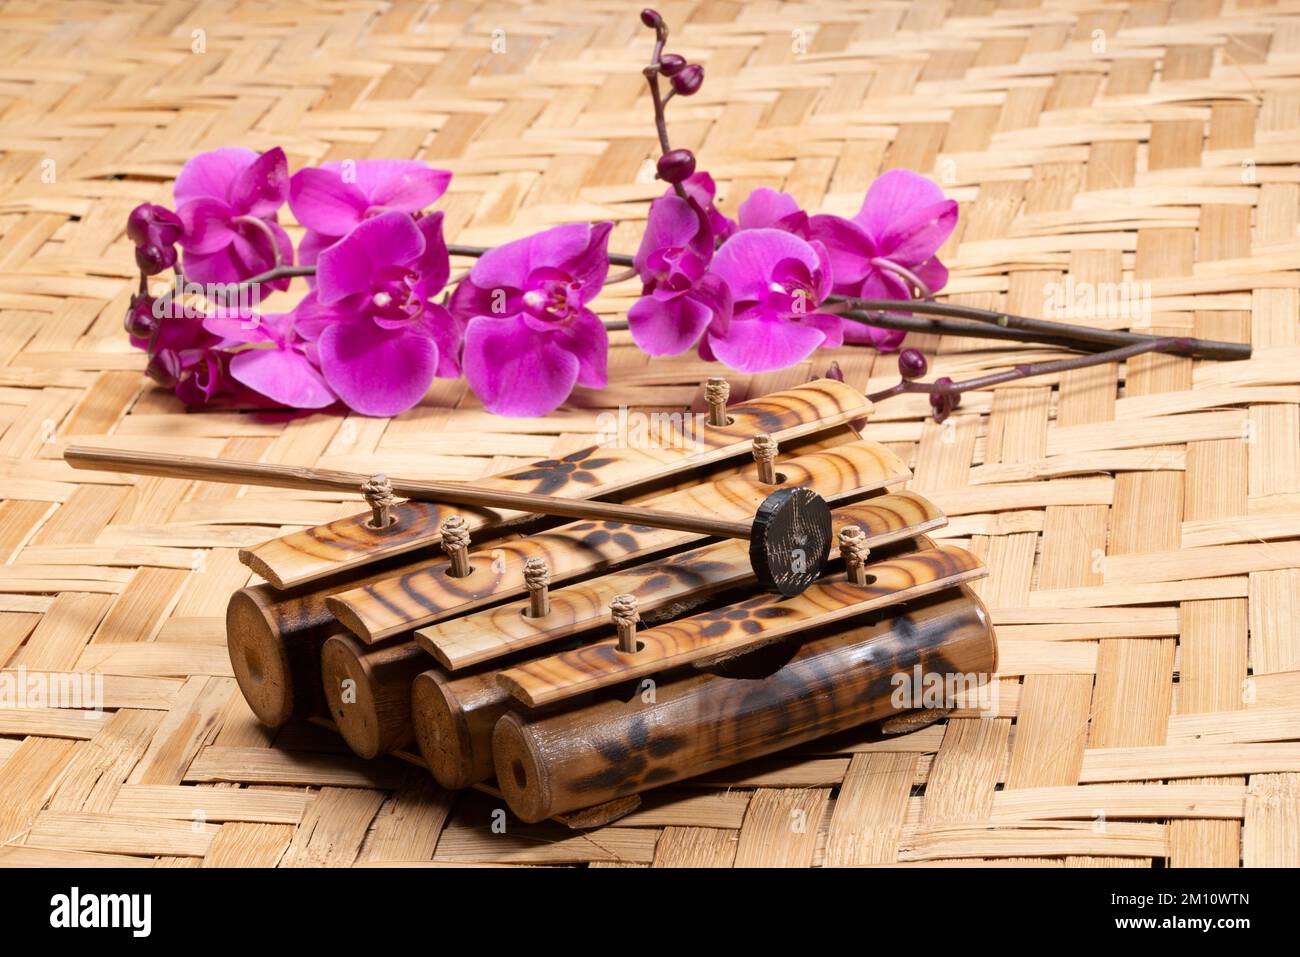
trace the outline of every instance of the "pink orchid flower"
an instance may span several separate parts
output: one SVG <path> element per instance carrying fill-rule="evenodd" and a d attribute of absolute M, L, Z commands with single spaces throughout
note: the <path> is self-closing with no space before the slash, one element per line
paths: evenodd
<path fill-rule="evenodd" d="M 235 381 L 287 408 L 316 409 L 332 405 L 338 400 L 313 359 L 314 347 L 297 332 L 295 314 L 261 314 L 218 307 L 213 315 L 204 319 L 203 326 L 209 332 L 222 337 L 224 346 L 236 350 L 229 357 L 229 374 Z"/>
<path fill-rule="evenodd" d="M 174 392 L 178 399 L 187 406 L 199 406 L 208 405 L 219 399 L 234 404 L 258 404 L 258 397 L 235 381 L 229 373 L 229 358 L 222 353 L 208 352 L 201 355 L 176 382 Z"/>
<path fill-rule="evenodd" d="M 608 336 L 603 324 L 587 305 L 602 289 L 609 267 L 607 247 L 612 222 L 559 226 L 491 250 L 476 261 L 467 279 L 458 285 L 450 304 L 453 313 L 466 322 L 464 364 L 467 382 L 490 412 L 513 416 L 541 416 L 563 403 L 576 384 L 594 388 L 606 387 Z"/>
<path fill-rule="evenodd" d="M 287 157 L 279 146 L 261 155 L 244 148 L 227 147 L 196 156 L 186 162 L 175 182 L 174 194 L 184 231 L 178 241 L 184 250 L 183 266 L 187 279 L 202 283 L 237 283 L 274 268 L 278 252 L 281 262 L 293 263 L 293 245 L 276 218 L 289 193 Z M 268 284 L 274 289 L 287 290 L 290 280 L 286 278 Z"/>
<path fill-rule="evenodd" d="M 646 227 L 634 264 L 643 283 L 643 297 L 628 311 L 629 328 L 636 344 L 649 355 L 675 355 L 693 346 L 716 316 L 725 324 L 730 319 L 730 290 L 720 278 L 707 272 L 714 255 L 714 239 L 708 216 L 694 200 L 681 198 L 670 192 L 651 204 Z"/>
<path fill-rule="evenodd" d="M 944 198 L 941 188 L 924 177 L 906 170 L 891 170 L 875 180 L 869 189 L 860 212 L 850 220 L 830 215 L 813 216 L 810 221 L 811 237 L 824 243 L 830 255 L 836 293 L 865 298 L 911 300 L 910 275 L 926 296 L 944 287 L 949 273 L 935 255 L 955 227 L 959 210 L 956 202 Z M 901 342 L 904 332 L 878 329 L 845 319 L 845 340 L 852 342 L 870 342 L 880 348 L 894 348 Z"/>
<path fill-rule="evenodd" d="M 449 259 L 442 233 L 441 212 L 414 221 L 407 213 L 389 212 L 364 221 L 338 242 L 319 253 L 316 289 L 298 305 L 296 327 L 303 338 L 315 345 L 324 379 L 333 392 L 353 409 L 365 415 L 392 416 L 412 407 L 425 395 L 435 376 L 459 376 L 458 357 L 461 329 L 450 313 L 433 299 L 442 291 L 449 274 Z"/>
<path fill-rule="evenodd" d="M 222 344 L 221 337 L 205 329 L 202 323 L 186 317 L 165 316 L 154 320 L 152 335 L 147 339 L 132 337 L 132 344 L 148 352 L 149 360 L 146 370 L 149 376 L 166 388 L 175 389 L 196 400 L 193 404 L 203 404 L 219 390 L 220 368 L 208 361 Z M 197 386 L 184 384 L 194 377 L 200 379 Z"/>
<path fill-rule="evenodd" d="M 831 290 L 830 264 L 825 248 L 818 242 L 807 242 L 784 230 L 757 228 L 738 232 L 717 251 L 711 270 L 729 285 L 735 311 L 728 325 L 712 324 L 699 344 L 701 358 L 719 360 L 740 372 L 754 373 L 781 369 L 801 361 L 819 347 L 837 347 L 843 344 L 842 319 L 837 316 L 815 312 Z"/>
<path fill-rule="evenodd" d="M 420 161 L 384 160 L 361 160 L 324 163 L 321 167 L 301 169 L 291 178 L 288 201 L 295 218 L 308 231 L 299 245 L 299 262 L 305 265 L 316 262 L 320 251 L 331 245 L 366 220 L 390 211 L 418 213 L 439 199 L 446 191 L 452 177 L 451 172 L 432 168 Z"/>
<path fill-rule="evenodd" d="M 719 211 L 715 206 L 716 184 L 709 173 L 701 171 L 693 174 L 681 183 L 689 199 L 694 200 L 707 215 L 715 240 L 724 241 L 737 231 L 737 223 Z M 665 196 L 676 195 L 675 189 L 671 187 L 665 192 Z"/>
<path fill-rule="evenodd" d="M 753 191 L 738 209 L 739 229 L 744 230 L 762 228 L 775 228 L 790 232 L 806 240 L 810 238 L 809 225 L 810 217 L 798 205 L 795 199 L 790 194 L 767 188 L 760 188 Z"/>

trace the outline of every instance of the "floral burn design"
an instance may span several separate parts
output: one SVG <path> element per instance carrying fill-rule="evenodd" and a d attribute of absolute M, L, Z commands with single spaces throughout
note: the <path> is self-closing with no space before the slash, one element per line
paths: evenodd
<path fill-rule="evenodd" d="M 549 459 L 535 463 L 526 470 L 512 474 L 510 478 L 523 481 L 537 481 L 537 485 L 530 491 L 541 494 L 552 494 L 572 482 L 593 485 L 600 483 L 599 470 L 617 460 L 610 458 L 592 458 L 595 448 L 586 448 L 557 459 Z"/>

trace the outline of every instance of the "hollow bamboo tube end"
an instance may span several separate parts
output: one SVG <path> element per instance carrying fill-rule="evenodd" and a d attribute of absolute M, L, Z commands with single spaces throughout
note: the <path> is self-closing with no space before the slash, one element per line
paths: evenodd
<path fill-rule="evenodd" d="M 296 716 L 303 716 L 311 705 L 305 690 L 296 686 L 295 671 L 289 652 L 279 634 L 272 611 L 262 591 L 256 588 L 246 588 L 235 591 L 228 602 L 226 618 L 227 646 L 232 668 L 241 692 L 258 720 L 269 727 L 280 728 Z"/>
<path fill-rule="evenodd" d="M 321 650 L 321 680 L 330 716 L 349 747 L 362 758 L 373 758 L 407 746 L 413 739 L 411 715 L 411 684 L 415 676 L 430 664 L 427 655 L 412 642 L 366 647 L 351 634 L 341 633 L 326 640 Z"/>
<path fill-rule="evenodd" d="M 391 729 L 383 729 L 372 689 L 373 676 L 364 656 L 364 648 L 349 635 L 335 635 L 326 640 L 321 651 L 322 684 L 329 707 L 329 716 L 350 748 L 362 758 L 374 758 L 387 752 L 384 739 L 391 735 Z"/>
<path fill-rule="evenodd" d="M 417 745 L 432 775 L 443 788 L 462 789 L 490 776 L 490 761 L 485 775 L 476 766 L 469 722 L 447 679 L 436 670 L 428 670 L 416 676 L 411 686 L 411 713 Z"/>
<path fill-rule="evenodd" d="M 526 823 L 536 823 L 549 817 L 552 801 L 549 773 L 540 757 L 530 729 L 514 713 L 507 713 L 497 723 L 493 734 L 492 749 L 497 782 L 512 812 Z"/>

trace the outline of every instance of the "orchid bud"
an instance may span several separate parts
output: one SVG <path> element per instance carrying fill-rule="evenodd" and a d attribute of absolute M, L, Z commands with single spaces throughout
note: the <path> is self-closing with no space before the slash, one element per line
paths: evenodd
<path fill-rule="evenodd" d="M 129 214 L 126 231 L 129 238 L 137 245 L 154 245 L 163 246 L 175 244 L 183 231 L 183 223 L 175 213 L 165 207 L 146 203 L 135 207 Z"/>
<path fill-rule="evenodd" d="M 669 152 L 660 157 L 657 166 L 659 178 L 671 184 L 681 183 L 687 179 L 696 171 L 696 159 L 693 153 L 687 149 L 677 149 Z"/>
<path fill-rule="evenodd" d="M 671 77 L 671 83 L 674 91 L 683 96 L 690 96 L 697 92 L 703 83 L 704 75 L 704 69 L 700 64 L 689 63 L 676 74 Z"/>
<path fill-rule="evenodd" d="M 682 69 L 688 65 L 686 59 L 678 54 L 668 53 L 661 56 L 659 64 L 659 70 L 665 76 L 671 77 L 681 72 Z"/>
<path fill-rule="evenodd" d="M 917 348 L 907 348 L 901 351 L 898 358 L 898 369 L 901 377 L 906 380 L 914 380 L 920 378 L 926 374 L 928 368 L 928 364 L 923 354 Z"/>
<path fill-rule="evenodd" d="M 161 350 L 152 357 L 146 368 L 145 372 L 154 382 L 165 388 L 174 388 L 179 381 L 183 369 L 179 355 L 172 350 Z"/>
<path fill-rule="evenodd" d="M 960 403 L 960 393 L 942 392 L 944 393 L 931 393 L 929 397 L 934 419 L 937 423 L 944 421 L 948 416 Z M 936 386 L 949 386 L 954 382 L 950 377 L 943 377 L 935 381 Z"/>
<path fill-rule="evenodd" d="M 155 275 L 175 265 L 178 257 L 175 247 L 171 245 L 162 246 L 153 244 L 137 246 L 135 253 L 135 260 L 142 273 L 147 276 Z"/>
<path fill-rule="evenodd" d="M 656 30 L 662 28 L 663 24 L 663 18 L 658 12 L 651 8 L 644 8 L 641 12 L 640 17 L 641 21 L 645 26 Z"/>
<path fill-rule="evenodd" d="M 129 336 L 146 341 L 152 337 L 158 326 L 158 320 L 154 314 L 154 298 L 145 294 L 133 296 L 124 321 L 124 327 Z"/>

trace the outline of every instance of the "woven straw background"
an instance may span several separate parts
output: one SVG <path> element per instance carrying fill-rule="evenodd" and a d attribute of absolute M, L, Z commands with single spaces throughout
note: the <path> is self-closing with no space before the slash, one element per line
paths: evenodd
<path fill-rule="evenodd" d="M 146 382 L 120 328 L 134 271 L 123 219 L 138 201 L 170 201 L 170 182 L 187 156 L 222 145 L 285 146 L 294 167 L 329 159 L 418 156 L 457 174 L 443 207 L 452 239 L 491 244 L 576 218 L 616 220 L 612 249 L 634 250 L 653 184 L 650 109 L 639 70 L 650 45 L 632 3 L 31 3 L 5 4 L 0 31 L 0 666 L 103 672 L 106 713 L 0 709 L 0 864 L 330 865 L 401 861 L 575 864 L 828 865 L 923 862 L 1145 865 L 1300 865 L 1300 6 L 1222 2 L 665 2 L 677 50 L 708 65 L 704 92 L 670 107 L 672 133 L 720 180 L 727 207 L 758 185 L 785 187 L 808 208 L 851 215 L 878 171 L 901 166 L 931 174 L 962 204 L 960 227 L 946 248 L 952 300 L 1042 316 L 1048 283 L 1150 282 L 1146 328 L 1254 342 L 1255 359 L 1234 365 L 1151 358 L 970 396 L 949 424 L 925 422 L 923 403 L 884 402 L 865 433 L 901 452 L 921 489 L 953 516 L 945 537 L 971 546 L 992 570 L 980 589 L 999 623 L 1003 668 L 997 718 L 957 717 L 885 744 L 808 748 L 657 796 L 637 815 L 585 835 L 553 825 L 490 831 L 488 797 L 441 793 L 421 771 L 393 759 L 361 763 L 325 728 L 261 729 L 240 697 L 223 647 L 223 604 L 249 578 L 236 547 L 359 510 L 343 497 L 73 473 L 58 457 L 71 441 L 462 480 L 586 444 L 602 406 L 689 404 L 707 370 L 694 359 L 649 362 L 616 333 L 610 390 L 578 393 L 568 408 L 545 422 L 487 421 L 461 383 L 439 382 L 419 408 L 393 421 L 323 415 L 271 424 L 228 413 L 189 414 Z M 894 381 L 893 358 L 848 348 L 780 374 L 732 380 L 741 397 L 801 382 L 836 359 L 853 385 Z M 1051 351 L 927 340 L 933 374 L 970 375 Z M 601 313 L 617 318 L 635 291 L 624 284 L 601 298 Z M 468 414 L 474 430 L 443 431 Z M 1133 319 L 1082 318 L 1118 328 Z"/>

